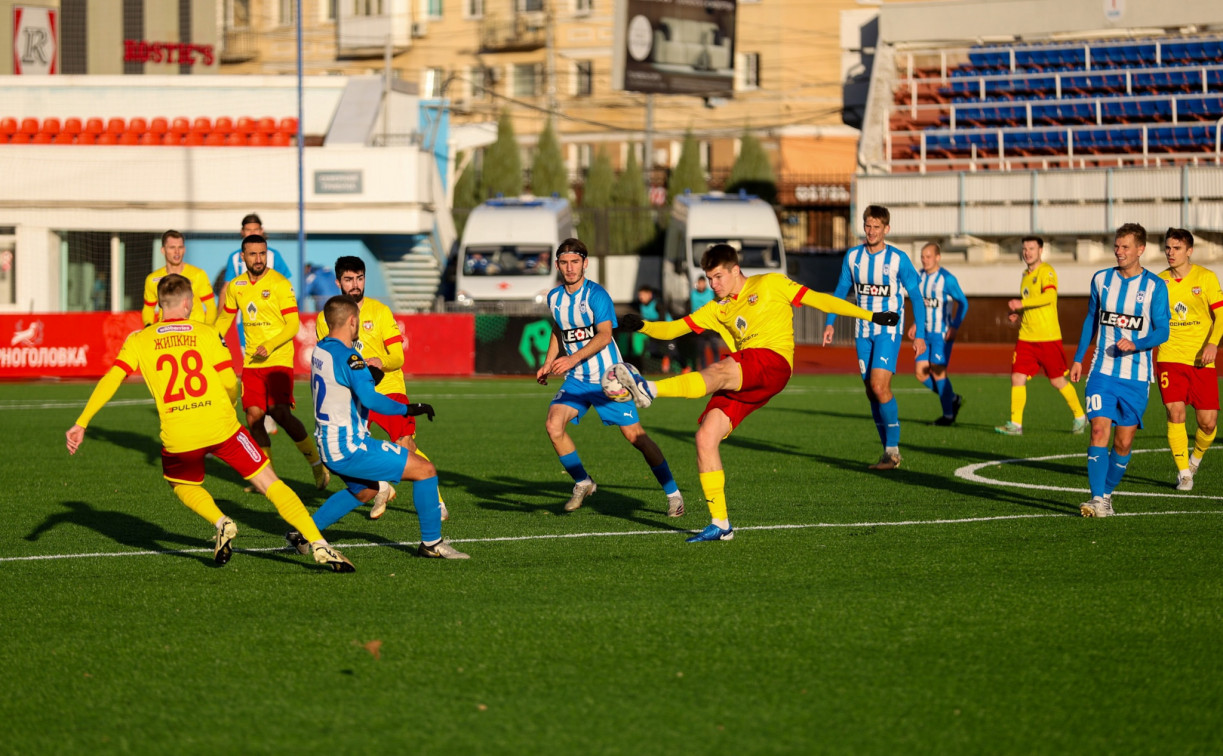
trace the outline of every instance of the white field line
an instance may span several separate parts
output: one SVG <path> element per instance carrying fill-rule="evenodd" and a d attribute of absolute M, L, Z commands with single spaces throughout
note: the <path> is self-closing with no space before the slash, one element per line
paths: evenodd
<path fill-rule="evenodd" d="M 934 525 L 952 525 L 1020 520 L 1078 517 L 1069 513 L 1063 514 L 1047 513 L 925 520 L 830 523 L 782 524 L 742 527 L 735 530 L 743 531 L 797 530 L 823 528 L 903 527 Z M 492 543 L 546 540 L 661 535 L 677 535 L 699 531 L 655 530 L 644 530 L 494 537 L 463 539 L 453 539 L 451 543 Z M 14 557 L 0 557 L 0 562 L 38 561 L 103 557 L 126 557 L 176 554 L 209 553 L 211 548 L 61 554 Z M 1180 511 L 1116 513 L 1115 517 L 1130 517 L 1187 515 L 1194 516 L 1223 514 L 1223 511 Z M 338 547 L 344 549 L 384 547 L 413 547 L 417 541 L 406 542 L 380 542 L 334 543 Z M 236 553 L 294 551 L 287 546 L 235 549 Z"/>
<path fill-rule="evenodd" d="M 55 409 L 82 408 L 87 404 L 86 400 L 73 400 L 33 402 L 27 400 L 15 403 L 0 402 L 0 411 L 7 410 L 36 410 Z M 151 398 L 136 399 L 111 400 L 106 406 L 128 406 L 153 405 L 155 401 Z"/>

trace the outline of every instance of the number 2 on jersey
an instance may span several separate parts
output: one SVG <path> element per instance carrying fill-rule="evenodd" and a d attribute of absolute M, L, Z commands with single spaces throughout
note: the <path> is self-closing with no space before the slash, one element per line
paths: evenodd
<path fill-rule="evenodd" d="M 163 354 L 157 358 L 156 369 L 160 373 L 167 364 L 170 372 L 162 402 L 167 403 L 182 401 L 186 396 L 197 397 L 201 396 L 207 391 L 207 378 L 202 374 L 203 358 L 197 350 L 187 350 L 181 354 L 181 363 L 171 354 Z M 182 381 L 179 386 L 180 370 Z"/>

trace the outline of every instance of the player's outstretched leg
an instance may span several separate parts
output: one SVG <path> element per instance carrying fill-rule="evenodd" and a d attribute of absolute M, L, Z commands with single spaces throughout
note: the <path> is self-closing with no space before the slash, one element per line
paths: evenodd
<path fill-rule="evenodd" d="M 729 521 L 724 489 L 725 485 L 725 475 L 720 456 L 720 442 L 733 430 L 731 420 L 721 409 L 715 408 L 707 412 L 696 434 L 697 459 L 701 485 L 711 517 L 711 524 L 699 533 L 685 540 L 689 543 L 732 540 L 734 533 Z"/>
<path fill-rule="evenodd" d="M 626 439 L 641 452 L 667 498 L 667 513 L 669 517 L 681 517 L 685 511 L 683 498 L 674 479 L 667 462 L 660 449 L 644 430 L 639 421 L 630 425 L 620 426 L 620 430 Z"/>
<path fill-rule="evenodd" d="M 421 539 L 417 552 L 417 556 L 428 558 L 457 560 L 468 559 L 469 555 L 454 548 L 449 541 L 443 539 L 441 531 L 441 513 L 439 507 L 438 480 L 435 467 L 431 462 L 416 454 L 409 454 L 400 479 L 412 481 L 413 501 L 419 520 Z"/>
<path fill-rule="evenodd" d="M 354 572 L 355 568 L 347 558 L 324 539 L 299 498 L 287 485 L 277 477 L 269 464 L 248 480 L 254 487 L 270 500 L 280 514 L 299 535 L 305 539 L 310 546 L 314 560 L 335 572 Z"/>
<path fill-rule="evenodd" d="M 235 522 L 220 511 L 210 493 L 200 485 L 169 482 L 173 491 L 183 504 L 215 526 L 216 530 L 214 537 L 214 562 L 218 565 L 225 565 L 232 557 L 232 542 L 238 533 Z"/>

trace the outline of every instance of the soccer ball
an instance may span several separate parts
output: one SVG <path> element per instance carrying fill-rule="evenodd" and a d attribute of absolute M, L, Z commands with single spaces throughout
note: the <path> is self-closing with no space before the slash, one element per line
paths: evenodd
<path fill-rule="evenodd" d="M 631 402 L 633 398 L 630 392 L 615 375 L 614 365 L 603 374 L 601 381 L 602 390 L 609 399 L 618 402 Z M 640 376 L 639 371 L 632 365 L 628 363 L 619 363 L 635 376 Z"/>

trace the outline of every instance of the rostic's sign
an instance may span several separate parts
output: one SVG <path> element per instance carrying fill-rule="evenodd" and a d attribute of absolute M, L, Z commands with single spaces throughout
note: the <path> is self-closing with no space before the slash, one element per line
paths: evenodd
<path fill-rule="evenodd" d="M 190 66 L 198 64 L 208 66 L 213 65 L 215 61 L 214 46 L 175 42 L 150 42 L 143 40 L 124 40 L 124 62 L 186 65 Z"/>

